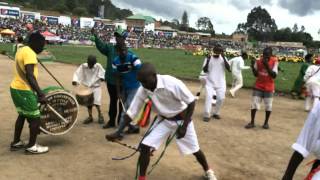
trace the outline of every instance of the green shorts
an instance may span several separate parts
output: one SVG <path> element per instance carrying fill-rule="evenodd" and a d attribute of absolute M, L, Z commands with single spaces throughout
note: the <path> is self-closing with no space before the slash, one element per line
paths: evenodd
<path fill-rule="evenodd" d="M 21 115 L 27 118 L 38 118 L 40 117 L 40 113 L 38 100 L 37 97 L 33 91 L 29 90 L 19 90 L 11 88 L 10 87 L 10 91 L 12 99 L 15 105 L 17 111 L 19 115 Z"/>

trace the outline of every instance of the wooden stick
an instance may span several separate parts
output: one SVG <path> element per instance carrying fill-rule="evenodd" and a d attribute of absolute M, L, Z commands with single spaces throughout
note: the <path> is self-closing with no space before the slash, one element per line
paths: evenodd
<path fill-rule="evenodd" d="M 51 105 L 47 104 L 46 104 L 49 109 L 63 121 L 68 124 L 68 121 L 54 109 Z"/>

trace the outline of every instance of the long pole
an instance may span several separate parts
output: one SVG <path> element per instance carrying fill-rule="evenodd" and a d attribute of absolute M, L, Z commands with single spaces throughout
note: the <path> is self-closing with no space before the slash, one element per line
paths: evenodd
<path fill-rule="evenodd" d="M 64 87 L 56 78 L 44 65 L 39 59 L 37 59 L 40 64 L 48 73 L 60 86 L 61 88 L 66 89 Z"/>

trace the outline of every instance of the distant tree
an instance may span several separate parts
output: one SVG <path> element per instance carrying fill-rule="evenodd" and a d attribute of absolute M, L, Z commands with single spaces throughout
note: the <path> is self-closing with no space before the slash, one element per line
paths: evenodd
<path fill-rule="evenodd" d="M 78 6 L 78 1 L 76 0 L 66 0 L 65 3 L 65 4 L 70 11 L 71 11 Z"/>
<path fill-rule="evenodd" d="M 43 9 L 47 9 L 48 5 L 46 1 L 42 0 L 34 0 L 34 3 L 32 4 L 34 4 L 36 9 L 38 9 L 42 10 Z"/>
<path fill-rule="evenodd" d="M 64 13 L 68 11 L 68 9 L 66 5 L 62 3 L 59 3 L 52 9 L 59 12 L 60 13 Z"/>
<path fill-rule="evenodd" d="M 253 8 L 247 17 L 247 21 L 244 25 L 242 24 L 238 25 L 239 29 L 239 30 L 243 30 L 248 33 L 250 40 L 267 41 L 272 40 L 272 34 L 277 30 L 277 26 L 274 19 L 272 18 L 271 17 L 267 10 L 259 6 L 254 8 Z"/>
<path fill-rule="evenodd" d="M 99 7 L 102 3 L 101 0 L 90 0 L 88 7 L 87 5 L 87 10 L 89 14 L 94 16 L 98 16 L 99 8 Z"/>
<path fill-rule="evenodd" d="M 24 3 L 26 1 L 22 0 L 11 0 L 11 2 L 16 3 Z"/>
<path fill-rule="evenodd" d="M 247 33 L 247 29 L 246 28 L 245 23 L 239 23 L 235 32 L 236 33 Z"/>
<path fill-rule="evenodd" d="M 180 27 L 177 25 L 176 24 L 175 22 L 171 22 L 166 20 L 166 21 L 161 22 L 161 21 L 160 19 L 161 26 L 168 26 L 174 29 L 178 29 Z"/>
<path fill-rule="evenodd" d="M 187 30 L 189 26 L 189 22 L 188 15 L 186 11 L 184 11 L 182 17 L 180 28 L 180 30 L 184 31 L 188 31 Z"/>
<path fill-rule="evenodd" d="M 87 9 L 83 7 L 77 7 L 73 9 L 73 14 L 79 16 L 84 16 L 88 15 Z"/>
<path fill-rule="evenodd" d="M 305 31 L 305 27 L 302 25 L 300 29 L 300 32 L 304 32 Z"/>
<path fill-rule="evenodd" d="M 113 3 L 109 0 L 105 0 L 103 3 L 105 8 L 105 15 L 104 13 L 105 18 L 112 19 L 123 19 L 129 16 L 133 15 L 132 11 L 128 9 L 122 9 L 118 8 L 112 4 Z"/>
<path fill-rule="evenodd" d="M 179 20 L 177 19 L 172 19 L 172 23 L 173 23 L 177 26 L 181 25 L 180 24 Z"/>
<path fill-rule="evenodd" d="M 295 23 L 292 29 L 292 32 L 296 33 L 297 31 L 298 33 L 298 27 L 297 23 Z"/>
<path fill-rule="evenodd" d="M 287 28 L 280 29 L 275 32 L 273 37 L 275 41 L 290 41 L 292 40 L 292 36 L 293 34 L 291 28 L 287 27 Z"/>
<path fill-rule="evenodd" d="M 308 33 L 299 31 L 295 32 L 292 31 L 291 28 L 287 27 L 287 28 L 280 29 L 275 32 L 273 38 L 274 41 L 278 41 L 295 42 L 302 42 L 305 46 L 309 47 L 313 47 L 314 45 L 312 36 Z"/>
<path fill-rule="evenodd" d="M 201 17 L 197 20 L 196 25 L 196 26 L 198 29 L 199 30 L 203 32 L 210 33 L 211 33 L 213 36 L 215 32 L 213 26 L 213 25 L 210 19 L 211 18 L 205 17 Z"/>
<path fill-rule="evenodd" d="M 105 10 L 104 18 L 115 19 L 123 19 L 133 14 L 131 10 L 127 9 L 121 9 L 112 4 L 111 0 L 3 0 L 3 1 L 11 3 L 13 2 L 17 4 L 24 5 L 22 6 L 27 7 L 39 10 L 54 10 L 58 11 L 62 13 L 71 12 L 74 14 L 83 14 L 93 16 L 97 16 L 99 11 L 98 11 L 100 6 L 104 4 Z M 62 3 L 63 5 L 60 4 Z"/>

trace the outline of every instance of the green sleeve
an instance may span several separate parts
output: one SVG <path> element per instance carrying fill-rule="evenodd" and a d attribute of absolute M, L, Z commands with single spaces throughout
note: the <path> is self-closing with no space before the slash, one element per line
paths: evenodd
<path fill-rule="evenodd" d="M 307 69 L 309 65 L 308 64 L 304 64 L 301 66 L 300 73 L 303 77 L 304 76 Z"/>
<path fill-rule="evenodd" d="M 108 43 L 105 43 L 101 40 L 95 35 L 94 38 L 95 36 L 95 43 L 97 48 L 100 52 L 101 53 L 107 56 L 109 56 L 107 55 L 111 52 L 110 51 L 112 45 Z"/>

